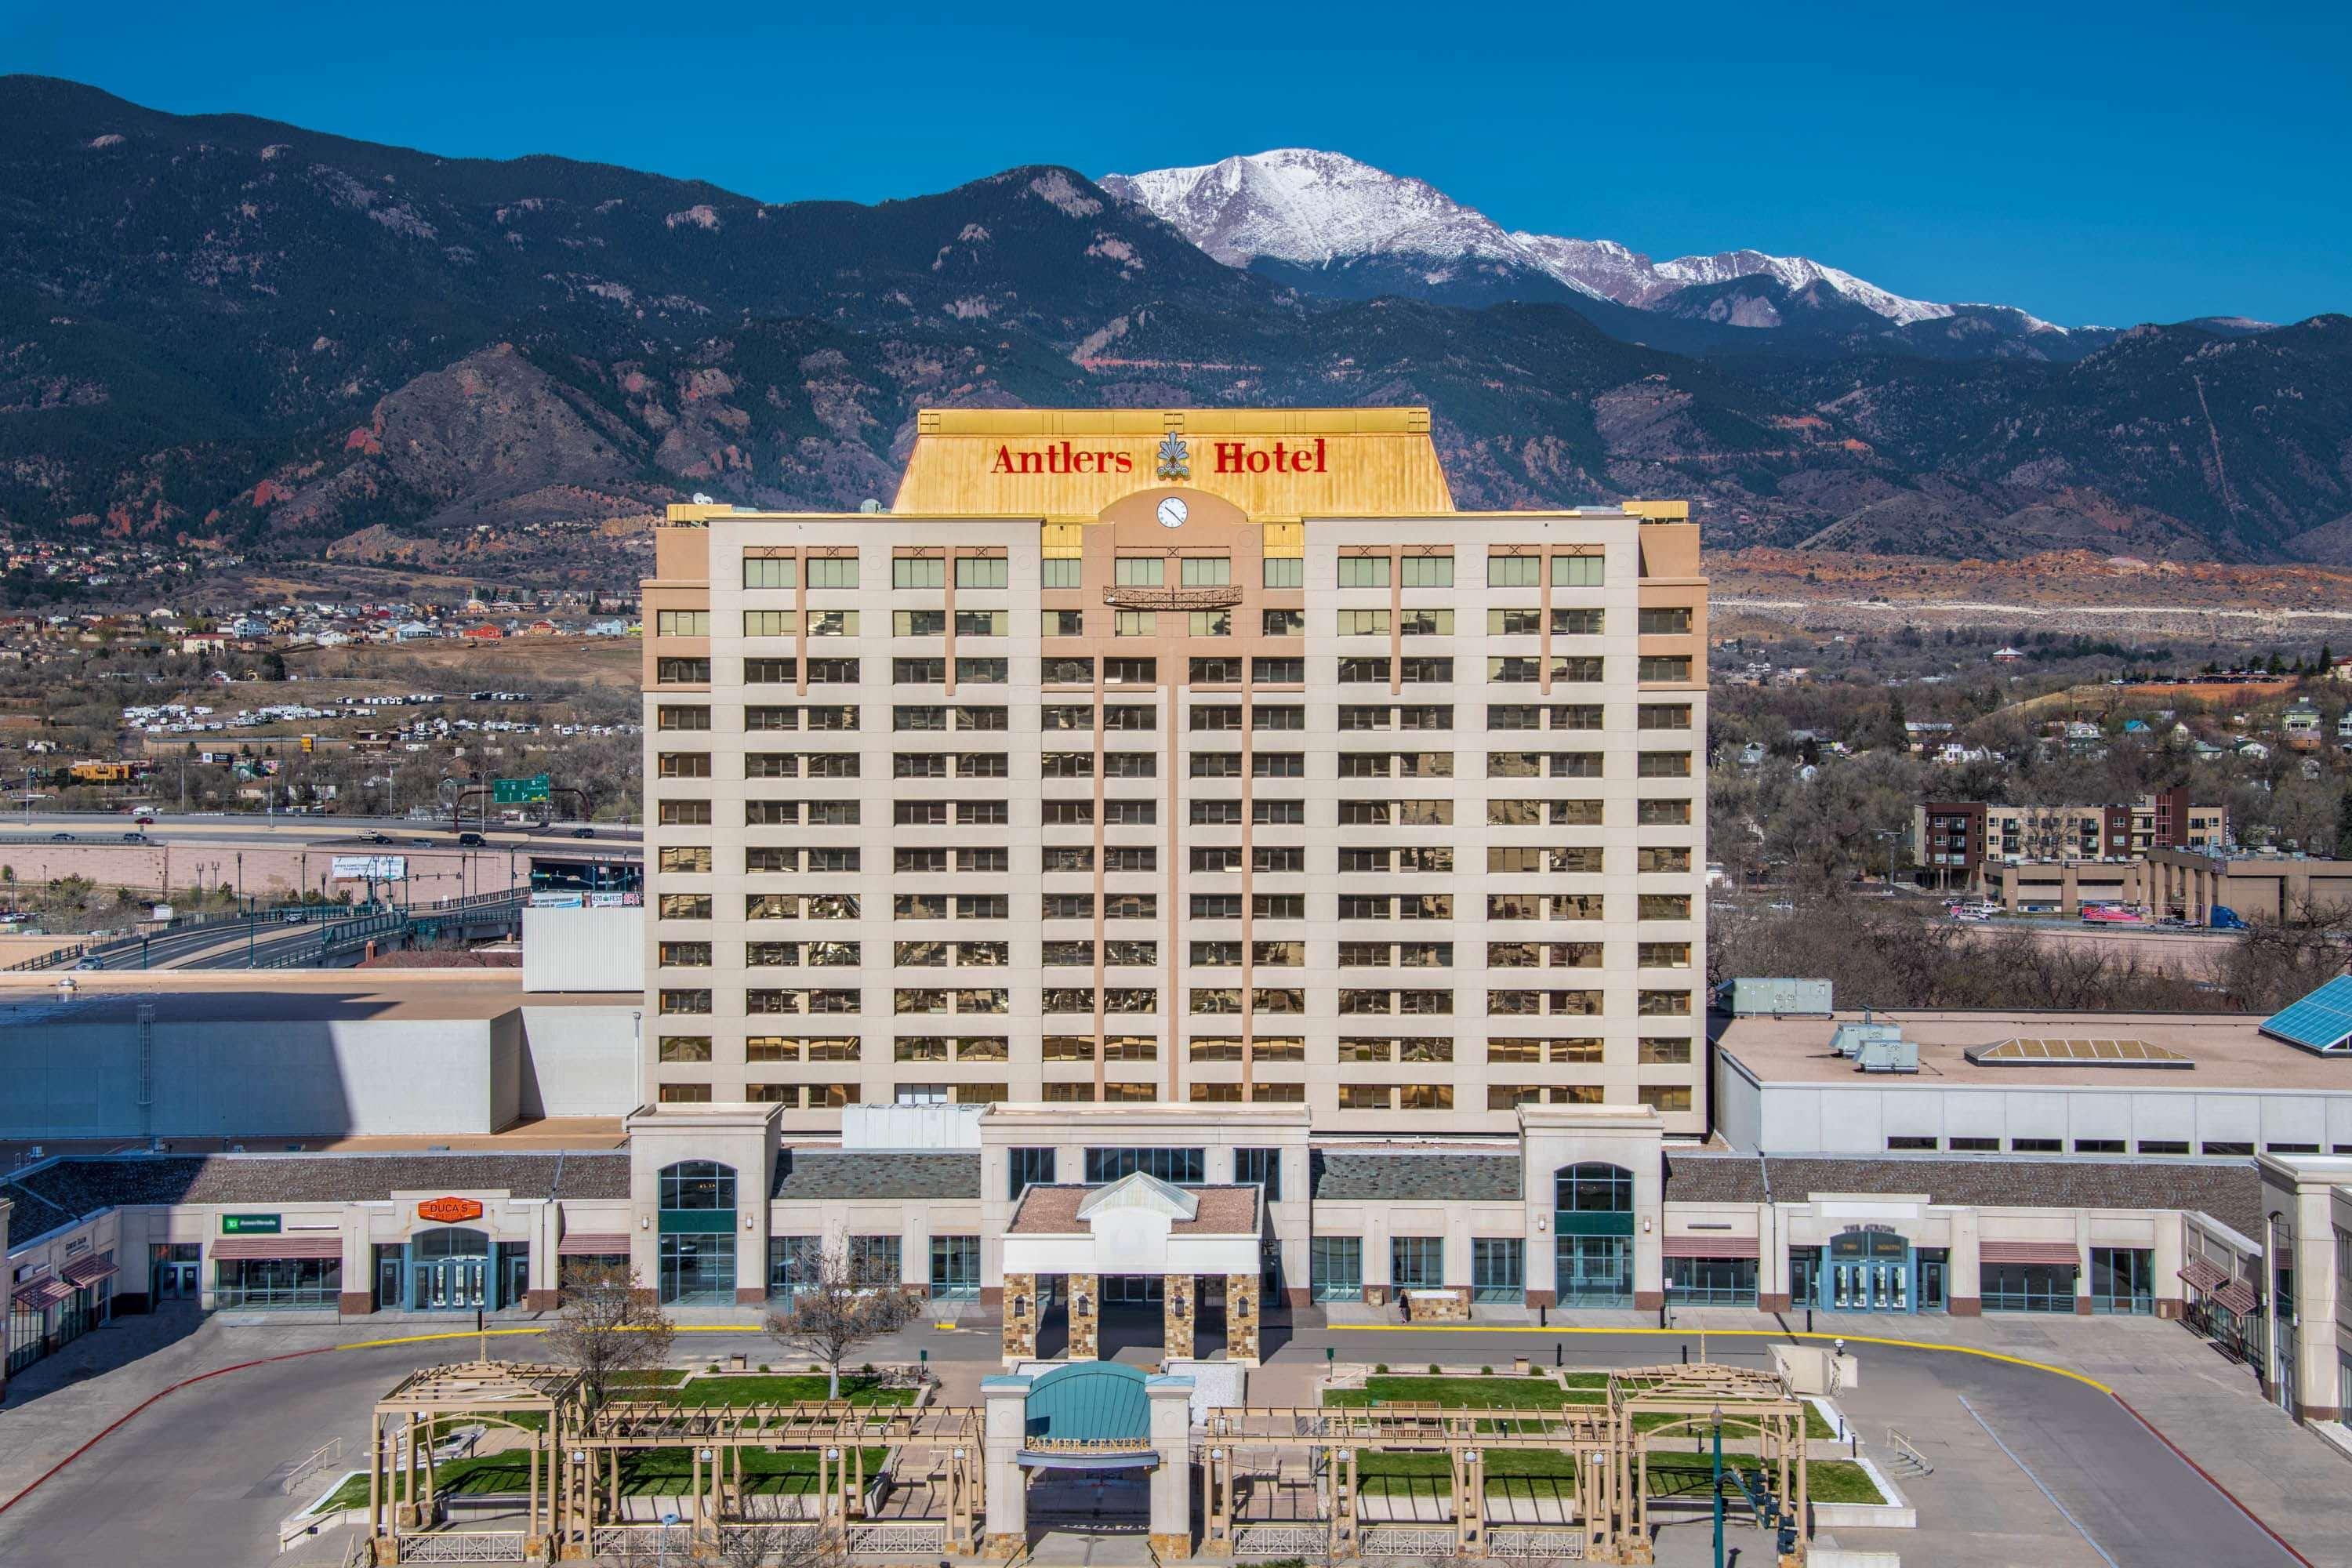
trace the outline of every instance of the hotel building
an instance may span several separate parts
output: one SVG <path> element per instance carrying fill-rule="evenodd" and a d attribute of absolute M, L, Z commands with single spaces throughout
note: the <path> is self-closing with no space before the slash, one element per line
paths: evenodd
<path fill-rule="evenodd" d="M 672 507 L 644 594 L 647 920 L 643 1097 L 649 1105 L 775 1104 L 785 1135 L 835 1131 L 851 1104 L 1013 1103 L 1299 1106 L 1318 1132 L 1516 1134 L 1521 1106 L 1644 1105 L 1674 1137 L 1701 1135 L 1706 582 L 1684 503 L 1491 513 L 1455 510 L 1422 409 L 925 412 L 891 507 L 791 514 L 703 504 Z"/>

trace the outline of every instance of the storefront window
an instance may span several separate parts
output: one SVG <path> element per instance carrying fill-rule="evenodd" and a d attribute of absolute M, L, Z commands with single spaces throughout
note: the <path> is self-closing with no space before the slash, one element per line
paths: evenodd
<path fill-rule="evenodd" d="M 711 1161 L 686 1161 L 666 1167 L 658 1176 L 659 1208 L 665 1212 L 690 1212 L 735 1209 L 735 1172 L 730 1167 Z"/>
<path fill-rule="evenodd" d="M 1473 1239 L 1473 1298 L 1478 1301 L 1514 1302 L 1524 1300 L 1524 1242 L 1518 1237 L 1480 1237 Z"/>
<path fill-rule="evenodd" d="M 860 1235 L 848 1237 L 847 1258 L 850 1281 L 860 1286 L 896 1286 L 901 1282 L 901 1237 L 895 1235 Z"/>
<path fill-rule="evenodd" d="M 1361 1295 L 1362 1239 L 1358 1237 L 1315 1237 L 1310 1242 L 1310 1279 L 1315 1299 L 1319 1301 L 1359 1300 Z"/>
<path fill-rule="evenodd" d="M 787 1301 L 797 1290 L 820 1280 L 822 1270 L 822 1238 L 813 1235 L 771 1236 L 769 1242 L 768 1295 Z"/>
<path fill-rule="evenodd" d="M 215 1260 L 215 1299 L 219 1308 L 295 1308 L 335 1305 L 341 1289 L 341 1264 L 339 1258 L 245 1258 Z"/>
<path fill-rule="evenodd" d="M 2154 1269 L 2152 1250 L 2092 1247 L 2090 1289 L 2093 1312 L 2134 1315 L 2152 1315 L 2154 1310 Z"/>
<path fill-rule="evenodd" d="M 1434 1289 L 1444 1284 L 1444 1238 L 1439 1237 L 1402 1237 L 1391 1239 L 1391 1281 L 1395 1289 Z"/>
<path fill-rule="evenodd" d="M 661 1235 L 658 1258 L 660 1300 L 666 1303 L 713 1305 L 733 1303 L 736 1273 L 735 1237 L 732 1234 L 685 1232 Z"/>
<path fill-rule="evenodd" d="M 1980 1289 L 1982 1310 L 2074 1313 L 2077 1268 L 2072 1265 L 2042 1264 L 1986 1264 L 1980 1265 Z"/>
<path fill-rule="evenodd" d="M 1755 1305 L 1757 1291 L 1757 1260 L 1752 1258 L 1670 1258 L 1664 1259 L 1664 1287 L 1669 1302 L 1677 1305 Z"/>
<path fill-rule="evenodd" d="M 1633 1305 L 1633 1239 L 1624 1236 L 1559 1235 L 1556 1239 L 1556 1289 L 1559 1305 L 1620 1309 Z"/>
<path fill-rule="evenodd" d="M 980 1238 L 976 1236 L 933 1236 L 930 1244 L 929 1287 L 934 1300 L 977 1300 L 981 1286 Z"/>

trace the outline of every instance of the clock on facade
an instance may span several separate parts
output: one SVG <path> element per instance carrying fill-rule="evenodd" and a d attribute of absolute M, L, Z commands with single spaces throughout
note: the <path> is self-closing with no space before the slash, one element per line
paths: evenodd
<path fill-rule="evenodd" d="M 1157 508 L 1157 517 L 1162 526 L 1171 529 L 1180 527 L 1187 521 L 1189 510 L 1184 501 L 1180 498 L 1171 496 L 1161 500 Z"/>

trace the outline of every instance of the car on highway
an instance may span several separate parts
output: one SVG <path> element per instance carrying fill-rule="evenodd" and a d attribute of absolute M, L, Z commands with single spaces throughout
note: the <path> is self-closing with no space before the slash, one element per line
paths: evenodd
<path fill-rule="evenodd" d="M 394 841 L 389 836 L 380 832 L 371 831 L 358 836 L 358 842 L 373 845 L 381 846 L 390 846 Z"/>
<path fill-rule="evenodd" d="M 69 843 L 77 841 L 75 834 L 68 832 L 57 832 L 50 835 L 50 842 Z"/>
<path fill-rule="evenodd" d="M 593 839 L 595 836 L 595 831 L 593 827 L 584 826 L 575 827 L 571 830 L 570 837 L 575 839 Z"/>
<path fill-rule="evenodd" d="M 134 830 L 121 834 L 121 841 L 130 844 L 145 844 L 152 841 L 146 833 Z"/>
<path fill-rule="evenodd" d="M 468 847 L 487 847 L 488 841 L 482 834 L 469 831 L 458 834 L 457 839 L 457 845 Z"/>
<path fill-rule="evenodd" d="M 79 959 L 74 965 L 75 969 L 80 971 L 103 970 L 105 961 L 94 954 L 88 954 Z"/>
<path fill-rule="evenodd" d="M 432 844 L 433 840 L 424 837 L 411 837 L 405 841 L 408 846 L 419 847 L 429 847 Z"/>
<path fill-rule="evenodd" d="M 2138 910 L 2128 906 L 2115 904 L 2084 905 L 2080 917 L 2084 924 L 2144 925 L 2147 923 L 2146 917 Z"/>

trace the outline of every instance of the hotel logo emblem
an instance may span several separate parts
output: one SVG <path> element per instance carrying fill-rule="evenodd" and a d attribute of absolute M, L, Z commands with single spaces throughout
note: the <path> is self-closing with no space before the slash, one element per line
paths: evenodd
<path fill-rule="evenodd" d="M 1157 477 L 1164 480 L 1181 480 L 1190 479 L 1189 448 L 1181 434 L 1171 432 L 1159 447 L 1157 454 Z"/>

